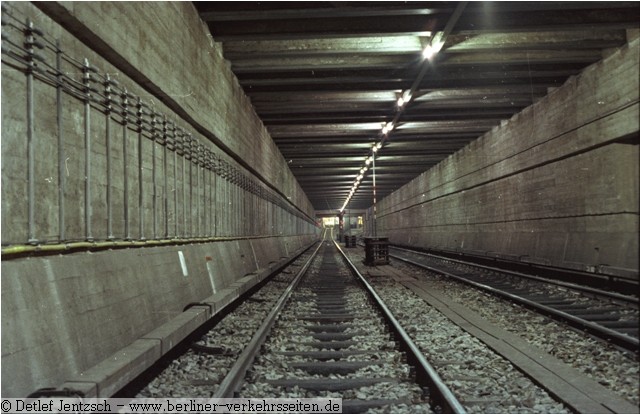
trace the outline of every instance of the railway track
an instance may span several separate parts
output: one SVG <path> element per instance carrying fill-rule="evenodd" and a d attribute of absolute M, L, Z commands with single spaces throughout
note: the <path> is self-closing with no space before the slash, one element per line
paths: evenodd
<path fill-rule="evenodd" d="M 466 413 L 464 409 L 375 292 L 329 238 L 322 241 L 312 250 L 243 301 L 241 305 L 193 343 L 184 345 L 187 351 L 140 378 L 119 396 L 153 397 L 246 398 L 342 398 L 342 412 L 411 412 Z"/>
<path fill-rule="evenodd" d="M 581 407 L 582 401 L 554 399 L 546 392 L 473 337 L 452 324 L 436 311 L 422 305 L 395 282 L 387 286 L 391 279 L 370 276 L 383 270 L 361 269 L 367 280 L 355 268 L 347 253 L 325 240 L 275 276 L 261 288 L 243 299 L 235 310 L 216 323 L 209 332 L 192 335 L 196 342 L 186 345 L 188 352 L 168 362 L 159 375 L 150 381 L 143 379 L 142 392 L 125 392 L 121 397 L 277 398 L 303 398 L 342 399 L 342 412 L 484 412 L 485 408 L 493 412 L 507 413 L 522 408 L 542 412 L 565 413 L 564 405 Z M 406 333 L 394 318 L 389 309 L 409 324 Z M 441 379 L 423 354 L 436 364 Z M 594 400 L 588 403 L 601 408 L 605 402 Z M 399 280 L 410 280 L 406 276 L 398 275 Z M 381 296 L 389 305 L 379 302 Z"/>
<path fill-rule="evenodd" d="M 318 248 L 317 259 L 307 264 L 279 301 L 215 393 L 216 398 L 245 397 L 295 397 L 306 398 L 329 397 L 343 399 L 343 412 L 363 412 L 370 409 L 395 407 L 413 412 L 464 412 L 463 408 L 451 393 L 371 288 L 348 268 L 333 243 L 325 241 Z"/>
<path fill-rule="evenodd" d="M 520 273 L 410 250 L 392 247 L 389 256 L 402 261 L 442 275 L 522 305 L 570 325 L 632 352 L 638 353 L 639 302 L 637 297 L 629 296 L 564 282 L 554 281 Z"/>

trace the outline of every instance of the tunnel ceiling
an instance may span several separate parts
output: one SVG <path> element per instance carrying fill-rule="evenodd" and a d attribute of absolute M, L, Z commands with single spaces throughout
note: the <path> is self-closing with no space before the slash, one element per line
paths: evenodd
<path fill-rule="evenodd" d="M 396 121 L 375 158 L 377 200 L 387 195 L 497 125 L 516 114 L 589 65 L 601 59 L 606 50 L 626 43 L 626 29 L 637 28 L 640 19 L 638 2 L 354 2 L 194 2 L 203 21 L 207 23 L 214 40 L 223 44 L 224 55 L 245 91 L 316 210 L 340 210 L 374 145 L 383 139 L 382 128 L 387 122 Z M 370 167 L 346 208 L 363 209 L 373 205 L 372 176 Z M 423 58 L 423 50 L 429 45 L 442 49 L 430 59 Z M 411 100 L 399 109 L 398 97 L 413 90 Z"/>

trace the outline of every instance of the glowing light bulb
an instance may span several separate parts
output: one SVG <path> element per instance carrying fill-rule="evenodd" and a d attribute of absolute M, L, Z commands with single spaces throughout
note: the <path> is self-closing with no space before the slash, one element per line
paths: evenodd
<path fill-rule="evenodd" d="M 430 45 L 429 45 L 424 49 L 423 54 L 423 58 L 427 59 L 431 59 L 435 54 L 435 52 L 432 46 Z"/>
<path fill-rule="evenodd" d="M 426 59 L 432 59 L 441 49 L 443 45 L 443 43 L 439 41 L 435 41 L 427 46 L 424 50 L 423 53 L 423 57 Z"/>

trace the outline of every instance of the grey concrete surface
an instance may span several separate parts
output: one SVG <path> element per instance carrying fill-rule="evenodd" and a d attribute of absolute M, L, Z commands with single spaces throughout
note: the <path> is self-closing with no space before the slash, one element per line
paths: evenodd
<path fill-rule="evenodd" d="M 312 219 L 313 211 L 281 155 L 272 153 L 277 149 L 256 115 L 247 109 L 248 102 L 233 75 L 207 37 L 180 39 L 194 34 L 177 31 L 162 45 L 156 36 L 150 36 L 140 48 L 130 41 L 131 31 L 144 33 L 140 21 L 137 26 L 117 27 L 129 21 L 101 14 L 86 24 L 108 29 L 110 35 L 127 36 L 125 44 L 110 46 L 123 56 L 101 56 L 104 41 L 94 35 L 83 43 L 65 29 L 87 33 L 92 30 L 69 16 L 61 21 L 77 26 L 61 27 L 31 3 L 8 3 L 13 11 L 30 18 L 50 42 L 58 40 L 65 53 L 81 63 L 85 57 L 101 76 L 107 74 L 159 113 L 158 126 L 164 117 L 189 133 L 204 147 L 226 164 L 262 186 L 270 185 L 276 199 Z M 289 223 L 270 209 L 281 209 L 222 177 L 222 172 L 208 171 L 168 149 L 166 172 L 164 166 L 165 147 L 152 141 L 153 134 L 145 131 L 141 144 L 143 165 L 139 165 L 139 148 L 136 118 L 132 116 L 127 124 L 125 141 L 121 116 L 113 115 L 110 121 L 110 146 L 106 145 L 106 116 L 101 104 L 93 103 L 90 112 L 91 161 L 88 174 L 91 237 L 98 240 L 108 237 L 107 188 L 111 191 L 112 235 L 117 239 L 218 236 L 281 235 L 289 231 Z M 64 233 L 64 240 L 84 240 L 86 236 L 85 202 L 85 111 L 83 101 L 66 93 L 62 93 L 62 146 L 57 145 L 59 137 L 56 110 L 56 88 L 37 78 L 34 82 L 34 191 L 36 200 L 34 234 L 37 242 L 54 242 Z M 5 65 L 3 69 L 2 98 L 3 141 L 2 150 L 2 244 L 20 244 L 28 241 L 28 190 L 26 178 L 26 102 L 27 90 L 25 73 Z M 170 42 L 187 42 L 192 44 L 190 53 L 215 61 L 206 69 L 225 80 L 209 79 L 200 87 L 179 83 L 201 81 L 206 72 L 200 67 L 198 76 L 184 76 L 189 67 L 174 70 L 164 62 L 193 62 L 184 56 L 177 60 L 154 56 L 138 57 L 151 50 L 179 50 Z M 176 12 L 175 7 L 188 18 L 198 18 L 191 5 L 181 6 L 176 3 L 153 3 L 141 13 L 150 19 L 152 25 Z M 179 88 L 199 91 L 178 102 L 161 99 Z M 123 59 L 144 60 L 144 66 L 126 73 L 117 64 Z M 61 69 L 77 82 L 82 80 L 82 72 L 64 60 Z M 64 176 L 64 213 L 59 213 L 59 171 L 61 165 Z M 204 119 L 202 125 L 185 114 L 182 104 L 198 109 L 197 114 Z M 56 53 L 46 48 L 39 53 L 48 64 L 55 65 Z M 119 6 L 98 7 L 102 13 L 125 13 Z M 125 197 L 125 175 L 124 146 L 127 150 L 127 201 Z M 142 70 L 165 75 L 152 82 Z M 111 183 L 107 176 L 107 147 L 110 153 Z M 16 42 L 24 42 L 24 36 L 20 33 L 10 32 Z M 127 202 L 129 233 L 125 233 L 125 201 Z M 155 88 L 169 88 L 156 97 L 149 93 Z M 260 220 L 260 214 L 277 217 L 275 221 Z M 222 111 L 227 113 L 222 120 L 213 115 Z M 135 99 L 131 98 L 130 110 L 136 112 Z M 95 81 L 93 86 L 103 93 L 104 87 Z M 83 14 L 90 14 L 87 10 L 69 5 Z M 115 26 L 99 24 L 105 20 L 113 21 Z M 59 149 L 64 150 L 63 161 L 58 160 Z M 64 219 L 64 228 L 58 226 L 60 214 Z M 140 204 L 140 174 L 142 178 L 142 200 Z M 194 45 L 199 41 L 204 42 L 199 48 Z M 209 141 L 213 137 L 221 146 Z M 301 231 L 312 231 L 310 225 Z M 162 61 L 146 61 L 155 57 Z M 172 17 L 170 25 L 178 24 Z M 203 49 L 213 48 L 206 54 Z"/>
<path fill-rule="evenodd" d="M 37 244 L 73 243 L 86 240 L 88 231 L 95 241 L 104 241 L 111 235 L 116 241 L 164 239 L 167 246 L 91 251 L 63 251 L 42 256 L 16 258 L 2 253 L 2 397 L 23 397 L 41 387 L 55 387 L 72 378 L 101 394 L 118 388 L 127 377 L 122 370 L 133 367 L 132 374 L 148 366 L 185 334 L 185 328 L 201 320 L 200 316 L 183 321 L 185 305 L 225 292 L 213 308 L 218 310 L 270 270 L 271 265 L 309 244 L 316 236 L 312 208 L 255 113 L 221 55 L 220 48 L 209 40 L 204 27 L 184 24 L 176 16 L 189 20 L 199 19 L 191 3 L 161 3 L 119 5 L 86 4 L 86 8 L 55 3 L 46 6 L 55 9 L 57 22 L 31 3 L 6 2 L 21 23 L 28 19 L 44 33 L 40 41 L 58 42 L 68 58 L 80 62 L 86 59 L 96 70 L 93 86 L 102 94 L 105 86 L 97 80 L 106 74 L 160 114 L 158 123 L 166 117 L 216 156 L 216 164 L 209 170 L 153 141 L 153 132 L 143 132 L 140 145 L 139 132 L 133 118 L 125 126 L 120 116 L 107 117 L 101 97 L 91 104 L 89 132 L 92 159 L 87 175 L 85 157 L 85 109 L 83 99 L 63 92 L 59 133 L 55 85 L 36 75 L 33 85 L 34 119 L 34 219 L 31 224 Z M 2 246 L 25 246 L 29 241 L 27 162 L 27 75 L 17 66 L 8 65 L 3 54 L 2 89 Z M 82 81 L 82 71 L 65 60 L 61 67 L 70 82 Z M 55 66 L 56 52 L 48 48 L 39 51 L 45 62 Z M 59 171 L 64 175 L 64 213 L 59 208 Z M 9 29 L 6 34 L 17 44 L 24 43 L 24 32 Z M 210 243 L 173 243 L 169 239 L 199 240 L 206 237 Z M 263 189 L 258 193 L 248 191 L 247 181 Z M 91 216 L 86 220 L 86 182 Z M 228 169 L 243 180 L 229 178 Z M 144 342 L 149 348 L 131 350 Z M 106 171 L 110 159 L 111 181 Z M 129 234 L 124 224 L 128 213 Z M 153 334 L 155 339 L 138 339 Z M 107 122 L 110 142 L 107 146 Z"/>
<path fill-rule="evenodd" d="M 22 397 L 39 388 L 57 386 L 72 377 L 85 377 L 80 374 L 100 364 L 104 359 L 140 338 L 155 338 L 158 345 L 158 356 L 167 351 L 168 341 L 173 345 L 185 335 L 180 326 L 198 321 L 183 321 L 185 305 L 194 302 L 211 302 L 216 313 L 268 274 L 283 258 L 277 254 L 265 266 L 257 267 L 249 239 L 214 243 L 69 254 L 42 258 L 26 258 L 2 262 L 2 395 L 6 397 Z M 271 251 L 278 252 L 285 241 L 295 247 L 291 255 L 313 241 L 315 235 L 260 239 L 263 245 L 271 244 Z"/>
<path fill-rule="evenodd" d="M 392 242 L 434 248 L 481 252 L 591 271 L 603 268 L 638 277 L 638 137 L 639 126 L 638 67 L 640 40 L 636 37 L 628 45 L 587 69 L 550 94 L 379 202 L 378 209 L 378 235 L 387 235 Z"/>
<path fill-rule="evenodd" d="M 73 23 L 72 31 L 85 38 L 92 39 L 103 55 L 108 55 L 109 59 L 125 63 L 159 90 L 158 99 L 176 104 L 197 123 L 213 133 L 223 144 L 257 170 L 269 182 L 280 188 L 306 211 L 312 210 L 304 194 L 288 169 L 285 161 L 260 120 L 256 115 L 251 102 L 245 95 L 223 57 L 221 46 L 212 41 L 207 28 L 201 21 L 193 5 L 189 2 L 101 4 L 97 3 L 80 5 L 62 2 L 51 2 L 40 7 L 59 21 Z M 180 75 L 167 76 L 167 71 Z"/>
<path fill-rule="evenodd" d="M 112 232 L 115 239 L 161 239 L 210 237 L 215 242 L 57 254 L 2 260 L 2 397 L 22 397 L 40 387 L 53 387 L 70 380 L 103 396 L 116 389 L 129 374 L 142 371 L 184 334 L 183 327 L 194 322 L 181 311 L 189 302 L 211 302 L 215 313 L 260 280 L 268 269 L 312 241 L 318 233 L 311 221 L 314 211 L 229 68 L 220 46 L 212 41 L 191 3 L 46 2 L 40 4 L 5 2 L 23 17 L 28 16 L 50 41 L 59 41 L 66 54 L 81 62 L 85 59 L 187 132 L 222 162 L 265 188 L 262 198 L 235 184 L 218 171 L 207 171 L 170 151 L 164 168 L 164 148 L 144 133 L 139 153 L 137 126 L 111 119 L 111 146 L 106 144 L 107 117 L 95 103 L 90 110 L 91 165 L 86 175 L 83 101 L 63 92 L 61 134 L 64 159 L 59 160 L 55 86 L 38 79 L 34 83 L 35 237 L 41 244 L 86 240 L 89 223 L 92 237 L 102 241 L 108 237 L 107 191 L 111 192 Z M 490 252 L 570 267 L 638 268 L 638 40 L 614 53 L 511 119 L 379 203 L 379 235 L 387 234 L 395 242 L 431 247 Z M 2 245 L 25 245 L 29 239 L 27 166 L 26 77 L 22 71 L 5 65 L 2 59 Z M 60 224 L 58 173 L 65 176 L 63 228 Z M 66 61 L 61 68 L 71 80 L 80 81 L 83 74 Z M 85 221 L 85 184 L 88 180 L 92 216 Z M 47 63 L 55 62 L 55 53 L 48 49 L 40 52 Z M 107 176 L 107 151 L 111 156 L 111 183 Z M 126 192 L 129 234 L 125 225 Z M 151 333 L 159 338 L 138 339 Z"/>

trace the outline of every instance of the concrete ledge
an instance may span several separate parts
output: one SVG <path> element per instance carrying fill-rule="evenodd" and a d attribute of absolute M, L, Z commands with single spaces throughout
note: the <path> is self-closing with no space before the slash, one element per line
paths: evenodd
<path fill-rule="evenodd" d="M 542 260 L 538 259 L 540 258 L 533 257 L 526 255 L 521 255 L 519 261 L 524 263 L 539 264 L 546 264 L 544 263 L 548 261 Z"/>
<path fill-rule="evenodd" d="M 209 313 L 209 307 L 201 306 L 194 306 L 142 337 L 141 339 L 152 339 L 161 341 L 161 355 L 165 354 L 177 344 L 185 338 L 205 322 L 211 316 Z"/>
<path fill-rule="evenodd" d="M 630 269 L 614 267 L 613 266 L 601 265 L 599 268 L 601 274 L 615 276 L 628 279 L 635 280 L 639 280 L 639 273 L 638 269 Z"/>
<path fill-rule="evenodd" d="M 67 382 L 58 387 L 61 389 L 67 389 L 75 391 L 82 393 L 85 398 L 98 398 L 98 384 L 90 382 Z"/>
<path fill-rule="evenodd" d="M 276 268 L 284 265 L 291 258 L 287 257 L 276 262 L 259 272 L 246 275 L 218 292 L 198 302 L 200 304 L 191 307 L 142 337 L 78 376 L 62 384 L 58 389 L 68 388 L 82 392 L 87 397 L 110 397 L 145 370 L 152 366 L 157 360 L 209 319 L 239 298 L 244 293 L 263 280 Z M 294 257 L 310 246 L 315 240 L 307 245 L 296 250 L 291 256 Z"/>
<path fill-rule="evenodd" d="M 90 390 L 89 384 L 95 384 L 95 397 L 109 397 L 115 393 L 158 360 L 161 356 L 161 341 L 157 339 L 139 339 L 90 369 L 79 374 L 79 376 L 67 382 L 63 386 L 74 389 L 84 388 Z"/>
<path fill-rule="evenodd" d="M 245 276 L 231 284 L 231 287 L 237 289 L 237 295 L 239 296 L 243 294 L 247 291 L 258 282 L 258 275 L 253 275 Z"/>
<path fill-rule="evenodd" d="M 207 304 L 212 306 L 213 314 L 214 315 L 218 313 L 227 306 L 234 301 L 238 297 L 236 288 L 226 288 L 217 293 L 206 298 L 201 301 L 202 303 Z"/>
<path fill-rule="evenodd" d="M 566 261 L 555 261 L 544 258 L 526 255 L 521 256 L 509 254 L 503 254 L 491 251 L 457 249 L 455 250 L 434 248 L 435 254 L 440 253 L 457 255 L 462 254 L 482 258 L 498 259 L 515 263 L 523 263 L 557 268 L 560 270 L 571 270 L 593 274 L 595 276 L 609 277 L 609 276 L 626 279 L 633 281 L 637 281 L 639 277 L 639 273 L 638 269 L 633 269 L 610 266 L 605 264 L 597 265 L 591 265 L 583 263 Z M 399 244 L 400 247 L 412 248 L 413 246 L 405 244 Z"/>
<path fill-rule="evenodd" d="M 58 387 L 60 389 L 66 388 L 82 392 L 87 397 L 110 397 L 138 375 L 153 365 L 157 360 L 204 323 L 207 319 L 225 308 L 240 296 L 238 286 L 232 286 L 217 293 L 201 301 L 205 306 L 194 306 L 159 327 L 92 368 Z M 255 277 L 246 277 L 255 281 Z M 248 279 L 245 284 L 250 284 Z"/>
<path fill-rule="evenodd" d="M 481 250 L 467 250 L 468 253 L 472 255 L 481 256 L 483 257 L 488 255 L 489 252 L 488 252 Z M 442 250 L 446 252 L 456 253 L 458 254 L 463 253 L 463 251 L 459 249 L 457 250 Z"/>
<path fill-rule="evenodd" d="M 521 256 L 517 255 L 509 254 L 504 254 L 496 253 L 494 256 L 501 259 L 506 260 L 512 261 L 517 262 L 515 261 L 520 261 Z"/>
<path fill-rule="evenodd" d="M 572 270 L 589 273 L 595 276 L 610 277 L 608 276 L 634 281 L 638 281 L 639 277 L 639 273 L 638 269 L 632 269 L 616 267 L 603 264 L 597 265 L 591 265 L 582 263 L 562 261 L 553 261 L 536 258 L 527 257 L 520 260 L 523 262 L 542 265 L 564 269 Z"/>
<path fill-rule="evenodd" d="M 562 261 L 556 262 L 549 260 L 545 262 L 540 262 L 540 264 L 545 264 L 549 266 L 553 266 L 562 267 L 569 269 L 578 271 L 582 271 L 592 273 L 596 273 L 596 266 L 584 264 L 585 263 L 572 262 Z"/>

